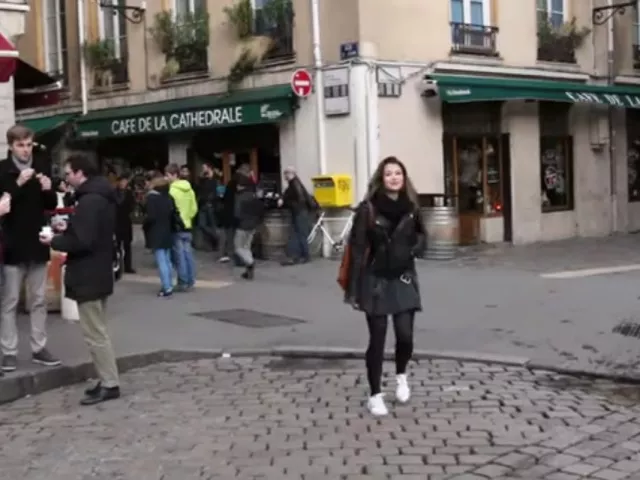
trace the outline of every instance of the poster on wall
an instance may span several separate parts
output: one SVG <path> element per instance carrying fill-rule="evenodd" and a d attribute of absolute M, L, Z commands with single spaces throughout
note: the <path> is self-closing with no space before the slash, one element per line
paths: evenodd
<path fill-rule="evenodd" d="M 324 107 L 326 116 L 331 116 L 348 115 L 350 112 L 350 101 L 349 90 L 350 76 L 348 67 L 325 70 L 323 73 L 324 87 Z"/>

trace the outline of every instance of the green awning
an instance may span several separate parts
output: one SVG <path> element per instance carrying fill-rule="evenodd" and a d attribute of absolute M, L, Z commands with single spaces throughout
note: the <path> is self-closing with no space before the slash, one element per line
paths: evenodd
<path fill-rule="evenodd" d="M 102 138 L 193 131 L 216 128 L 277 122 L 291 115 L 294 109 L 295 99 L 290 84 L 269 87 L 243 90 L 224 94 L 183 98 L 174 100 L 124 107 L 92 111 L 76 120 L 77 135 L 82 138 Z"/>
<path fill-rule="evenodd" d="M 473 76 L 439 75 L 435 74 L 429 77 L 435 81 L 438 94 L 442 101 L 449 103 L 460 103 L 490 101 L 525 100 L 552 101 L 559 102 L 601 104 L 607 106 L 634 108 L 640 108 L 640 87 L 630 86 L 613 86 L 591 85 L 583 83 L 546 80 L 535 80 L 493 77 Z"/>
<path fill-rule="evenodd" d="M 36 137 L 43 135 L 57 129 L 65 124 L 78 114 L 76 113 L 69 113 L 65 114 L 62 114 L 45 117 L 26 119 L 18 122 L 21 124 L 26 126 L 35 132 Z"/>

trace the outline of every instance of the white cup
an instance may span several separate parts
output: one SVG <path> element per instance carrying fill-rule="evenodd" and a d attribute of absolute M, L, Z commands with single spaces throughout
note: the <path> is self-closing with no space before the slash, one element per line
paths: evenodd
<path fill-rule="evenodd" d="M 43 226 L 40 232 L 40 237 L 45 238 L 49 238 L 53 236 L 53 231 L 52 227 L 48 226 Z"/>

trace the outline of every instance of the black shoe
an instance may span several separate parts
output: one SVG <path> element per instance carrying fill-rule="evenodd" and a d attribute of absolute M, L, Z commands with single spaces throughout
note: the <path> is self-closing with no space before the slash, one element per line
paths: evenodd
<path fill-rule="evenodd" d="M 254 278 L 254 265 L 247 266 L 245 271 L 241 276 L 242 278 L 246 280 L 253 280 Z"/>
<path fill-rule="evenodd" d="M 120 391 L 119 387 L 112 387 L 110 388 L 100 387 L 100 390 L 93 395 L 88 395 L 80 401 L 80 405 L 88 406 L 119 398 L 120 396 Z"/>
<path fill-rule="evenodd" d="M 97 396 L 100 392 L 102 387 L 100 382 L 98 382 L 92 387 L 88 387 L 90 388 L 85 389 L 84 393 L 86 397 L 92 396 L 90 397 Z"/>
<path fill-rule="evenodd" d="M 136 274 L 137 272 L 136 270 L 132 268 L 129 268 L 124 270 L 124 273 L 129 274 Z"/>
<path fill-rule="evenodd" d="M 13 355 L 5 355 L 2 360 L 1 366 L 1 370 L 5 372 L 12 372 L 16 370 L 17 368 L 17 357 Z"/>
<path fill-rule="evenodd" d="M 172 291 L 168 291 L 160 290 L 157 295 L 159 297 L 171 297 L 173 293 Z"/>
<path fill-rule="evenodd" d="M 33 364 L 34 363 L 46 366 L 59 366 L 62 362 L 56 358 L 45 348 L 33 354 L 32 357 Z"/>
<path fill-rule="evenodd" d="M 310 263 L 311 259 L 310 257 L 305 257 L 300 260 L 301 265 L 302 264 Z"/>
<path fill-rule="evenodd" d="M 281 262 L 281 265 L 284 266 L 291 266 L 296 265 L 300 262 L 299 261 L 298 259 L 293 259 L 289 258 Z"/>

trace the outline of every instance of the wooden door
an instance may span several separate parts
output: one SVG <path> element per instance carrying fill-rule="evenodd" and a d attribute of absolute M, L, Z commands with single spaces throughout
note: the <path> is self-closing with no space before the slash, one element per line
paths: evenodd
<path fill-rule="evenodd" d="M 225 184 L 229 181 L 237 168 L 244 163 L 248 163 L 257 179 L 259 179 L 258 150 L 257 148 L 252 148 L 247 150 L 231 151 L 222 152 L 222 164 L 223 180 Z"/>

